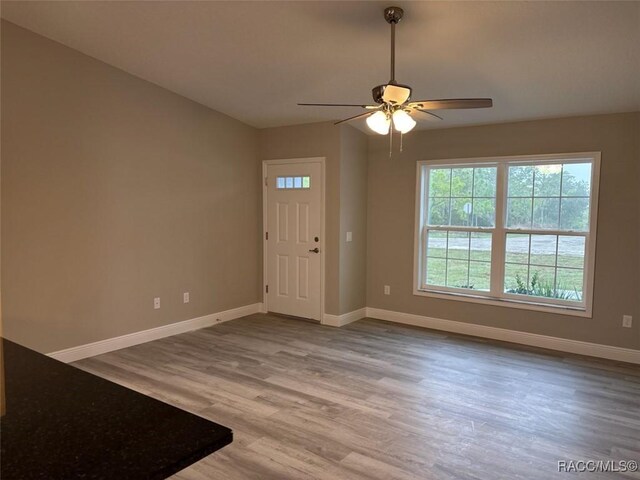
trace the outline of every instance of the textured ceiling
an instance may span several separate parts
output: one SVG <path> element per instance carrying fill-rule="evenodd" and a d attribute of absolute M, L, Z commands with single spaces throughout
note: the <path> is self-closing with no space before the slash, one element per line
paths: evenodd
<path fill-rule="evenodd" d="M 6 19 L 256 127 L 267 127 L 337 119 L 358 113 L 352 109 L 326 109 L 296 106 L 297 102 L 371 103 L 370 88 L 389 79 L 389 28 L 381 15 L 387 2 L 195 2 L 2 1 L 2 17 Z M 640 2 L 396 2 L 405 9 L 405 17 L 397 29 L 397 81 L 413 86 L 413 99 L 464 97 L 494 97 L 494 109 L 443 112 L 444 122 L 421 122 L 422 128 L 498 122 L 573 115 L 640 110 Z"/>

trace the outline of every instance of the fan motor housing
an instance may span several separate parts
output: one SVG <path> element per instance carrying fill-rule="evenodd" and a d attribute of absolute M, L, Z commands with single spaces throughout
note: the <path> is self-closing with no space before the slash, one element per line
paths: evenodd
<path fill-rule="evenodd" d="M 395 84 L 389 83 L 391 84 L 378 85 L 372 89 L 372 95 L 375 102 L 379 104 L 390 102 L 390 103 L 399 104 L 406 102 L 410 99 L 412 90 L 408 85 Z M 394 97 L 401 97 L 396 100 L 394 100 Z M 384 95 L 386 91 L 387 95 Z"/>

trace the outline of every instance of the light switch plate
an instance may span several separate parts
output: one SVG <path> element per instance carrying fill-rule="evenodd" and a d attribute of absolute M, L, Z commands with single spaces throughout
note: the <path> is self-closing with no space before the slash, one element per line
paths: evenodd
<path fill-rule="evenodd" d="M 155 297 L 154 300 L 154 309 L 160 309 L 160 297 Z"/>
<path fill-rule="evenodd" d="M 352 240 L 352 232 L 346 232 L 346 242 L 351 242 Z"/>
<path fill-rule="evenodd" d="M 623 327 L 628 328 L 632 328 L 632 316 L 630 315 L 623 315 L 623 321 L 622 323 Z"/>

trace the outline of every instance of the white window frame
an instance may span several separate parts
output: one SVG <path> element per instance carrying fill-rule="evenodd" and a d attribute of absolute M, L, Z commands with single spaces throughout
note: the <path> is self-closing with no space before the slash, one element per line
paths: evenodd
<path fill-rule="evenodd" d="M 415 215 L 414 260 L 414 295 L 524 309 L 591 318 L 592 312 L 599 184 L 601 152 L 571 153 L 432 160 L 417 161 Z M 442 167 L 466 167 L 482 167 L 497 166 L 495 227 L 477 227 L 473 228 L 450 226 L 430 228 L 434 230 L 493 232 L 491 258 L 491 285 L 490 292 L 474 292 L 470 290 L 447 287 L 422 286 L 422 282 L 426 247 L 425 223 L 427 203 L 427 168 Z M 586 159 L 592 162 L 591 181 L 589 231 L 574 233 L 564 230 L 520 229 L 506 228 L 507 180 L 506 176 L 509 164 L 519 166 L 562 163 L 584 163 Z M 503 291 L 506 237 L 507 233 L 542 234 L 568 236 L 575 234 L 585 237 L 585 260 L 583 282 L 583 302 L 577 302 L 506 293 Z"/>

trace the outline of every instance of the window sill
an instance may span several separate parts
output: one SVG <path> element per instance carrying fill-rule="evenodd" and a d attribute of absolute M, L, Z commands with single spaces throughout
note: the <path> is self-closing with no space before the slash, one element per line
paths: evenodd
<path fill-rule="evenodd" d="M 540 303 L 534 303 L 505 298 L 499 299 L 492 297 L 454 292 L 445 292 L 422 289 L 415 289 L 413 293 L 417 296 L 423 296 L 454 301 L 459 301 L 489 305 L 511 308 L 537 311 L 562 315 L 591 318 L 592 316 L 590 309 L 586 309 L 582 306 L 574 307 L 561 306 L 557 305 Z"/>

